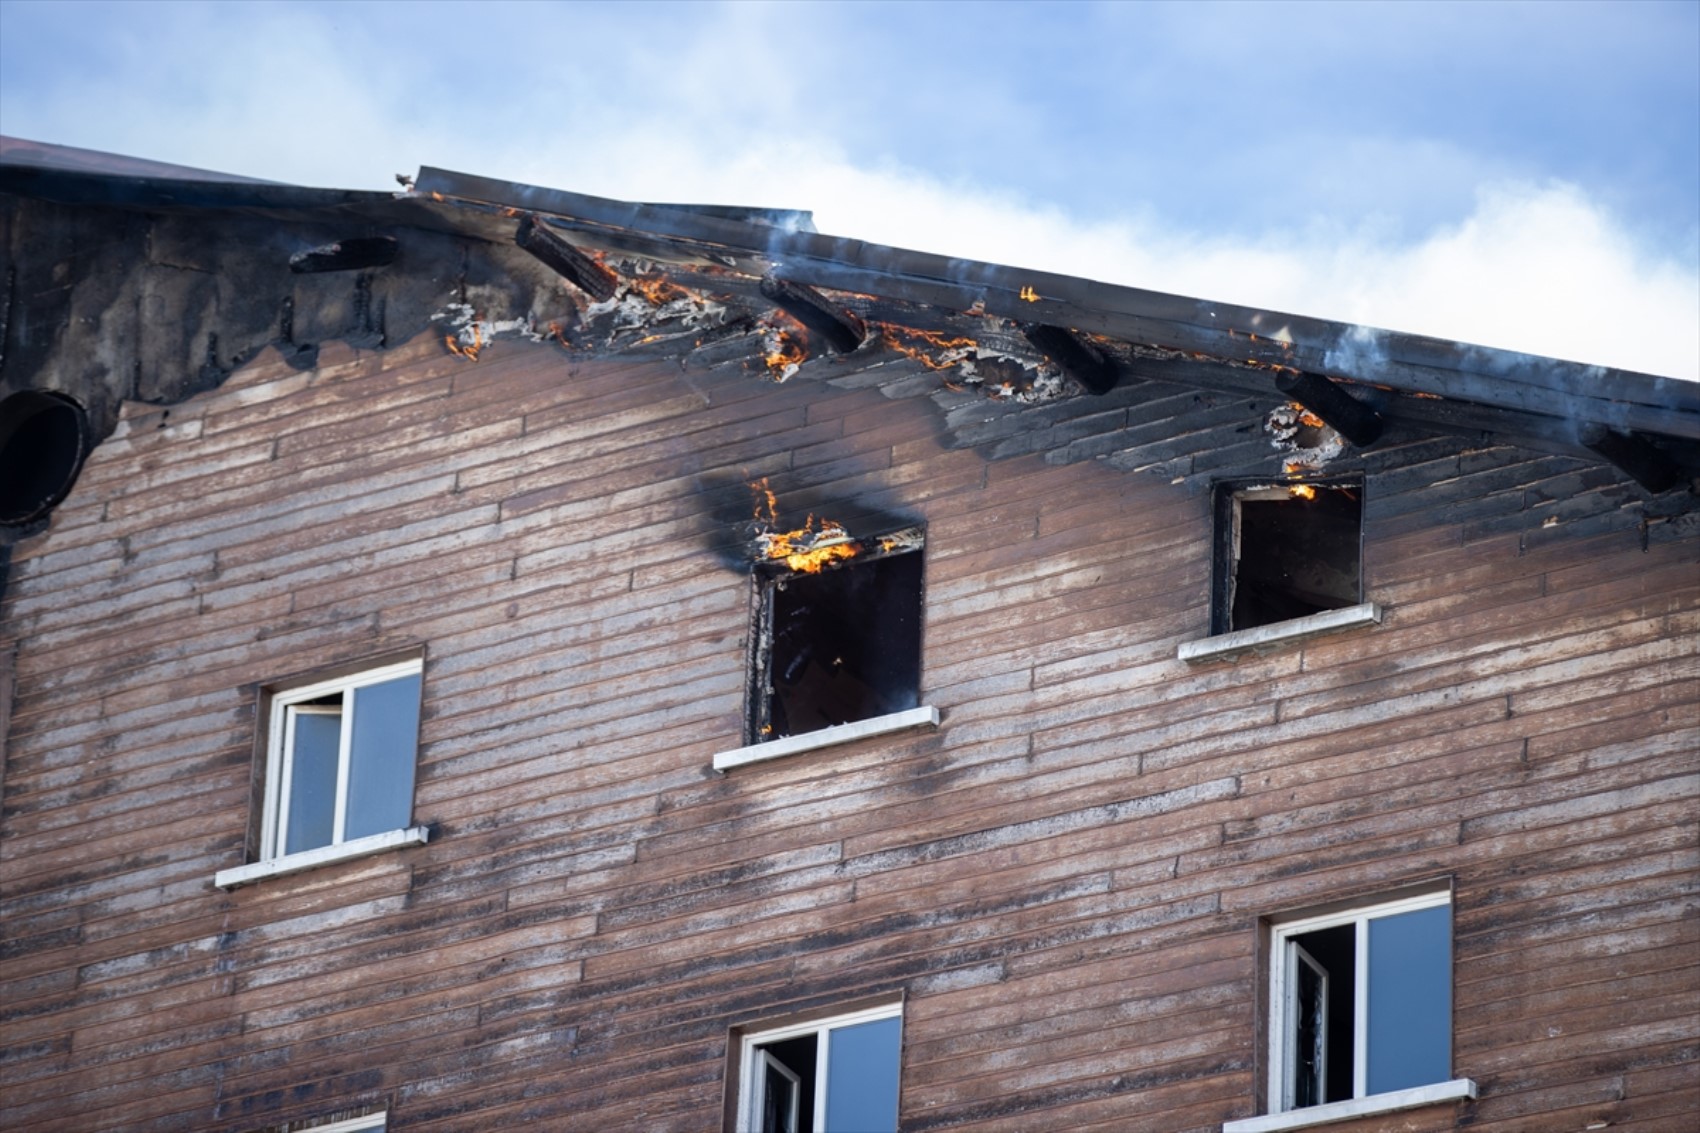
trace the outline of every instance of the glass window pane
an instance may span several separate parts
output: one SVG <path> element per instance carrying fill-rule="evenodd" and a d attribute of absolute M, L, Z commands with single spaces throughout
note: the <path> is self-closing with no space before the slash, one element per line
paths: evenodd
<path fill-rule="evenodd" d="M 1327 1047 L 1328 973 L 1296 942 L 1292 946 L 1294 954 L 1294 988 L 1292 1048 L 1293 1070 L 1292 1107 L 1301 1108 L 1321 1104 L 1326 1100 Z"/>
<path fill-rule="evenodd" d="M 900 1028 L 900 1019 L 892 1017 L 830 1030 L 829 1034 L 825 1133 L 897 1133 Z"/>
<path fill-rule="evenodd" d="M 411 817 L 420 705 L 420 675 L 411 675 L 353 690 L 352 750 L 347 813 L 344 830 L 345 840 L 406 828 Z"/>
<path fill-rule="evenodd" d="M 763 1066 L 763 1100 L 761 1124 L 761 1133 L 798 1133 L 799 1104 L 799 1078 L 766 1052 L 762 1052 Z"/>
<path fill-rule="evenodd" d="M 1371 920 L 1369 924 L 1367 1071 L 1367 1091 L 1372 1094 L 1445 1081 L 1450 1078 L 1451 980 L 1450 906 L 1443 905 Z"/>
<path fill-rule="evenodd" d="M 293 727 L 288 810 L 282 853 L 291 853 L 326 846 L 332 843 L 341 725 L 340 710 L 313 707 L 286 709 Z"/>

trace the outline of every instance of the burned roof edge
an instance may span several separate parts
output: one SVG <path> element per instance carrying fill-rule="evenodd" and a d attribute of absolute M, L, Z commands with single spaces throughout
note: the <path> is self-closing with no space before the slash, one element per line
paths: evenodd
<path fill-rule="evenodd" d="M 1579 432 L 1590 425 L 1700 441 L 1700 383 L 1279 312 L 1251 308 L 1062 275 L 885 246 L 816 232 L 809 212 L 792 210 L 626 202 L 423 166 L 409 194 L 308 188 L 18 139 L 0 138 L 0 191 L 65 203 L 158 209 L 353 210 L 369 221 L 416 224 L 425 219 L 420 204 L 453 230 L 463 226 L 442 211 L 483 204 L 544 214 L 551 225 L 660 244 L 659 252 L 690 246 L 710 257 L 799 284 L 868 293 L 959 311 L 973 309 L 1028 323 L 1062 327 L 1190 355 L 1202 361 L 1322 375 L 1345 382 L 1573 421 Z"/>
<path fill-rule="evenodd" d="M 477 203 L 549 213 L 554 223 L 591 233 L 607 229 L 692 245 L 727 259 L 756 258 L 790 282 L 897 298 L 957 310 L 979 309 L 1014 320 L 1056 325 L 1252 367 L 1320 374 L 1350 382 L 1656 434 L 1700 440 L 1700 383 L 1399 332 L 1227 304 L 1061 275 L 908 250 L 804 231 L 758 229 L 716 216 L 692 215 L 663 207 L 613 202 L 427 167 L 420 172 L 415 191 L 442 204 Z"/>

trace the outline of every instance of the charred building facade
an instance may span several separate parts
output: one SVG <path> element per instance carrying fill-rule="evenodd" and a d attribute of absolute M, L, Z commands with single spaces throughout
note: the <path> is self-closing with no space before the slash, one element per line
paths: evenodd
<path fill-rule="evenodd" d="M 9 1130 L 466 1131 L 522 1126 L 569 1130 L 1492 1130 L 1684 1128 L 1700 1104 L 1700 924 L 1698 920 L 1700 397 L 1694 384 L 824 237 L 798 212 L 622 203 L 427 168 L 400 194 L 314 191 L 6 140 L 0 158 L 0 537 L 8 560 L 0 609 L 0 1124 Z"/>

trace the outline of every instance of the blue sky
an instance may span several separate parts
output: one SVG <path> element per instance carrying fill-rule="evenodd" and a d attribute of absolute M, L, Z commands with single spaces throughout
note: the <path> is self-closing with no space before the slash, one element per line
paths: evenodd
<path fill-rule="evenodd" d="M 1700 378 L 1700 0 L 1532 3 L 723 4 L 423 3 L 0 3 L 0 133 L 308 184 L 381 189 L 426 164 L 616 197 L 807 207 L 825 232 L 1663 373 Z"/>

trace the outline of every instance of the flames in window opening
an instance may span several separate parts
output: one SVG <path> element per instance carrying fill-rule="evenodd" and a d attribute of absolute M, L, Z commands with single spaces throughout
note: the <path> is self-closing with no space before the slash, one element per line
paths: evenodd
<path fill-rule="evenodd" d="M 755 518 L 758 528 L 755 541 L 758 559 L 769 562 L 783 562 L 788 569 L 798 573 L 817 574 L 830 564 L 855 557 L 860 549 L 843 525 L 831 520 L 821 520 L 818 526 L 812 513 L 801 528 L 783 532 L 775 530 L 778 525 L 776 497 L 769 485 L 766 477 L 749 485 L 756 495 Z M 881 539 L 881 549 L 890 551 L 896 544 Z"/>

